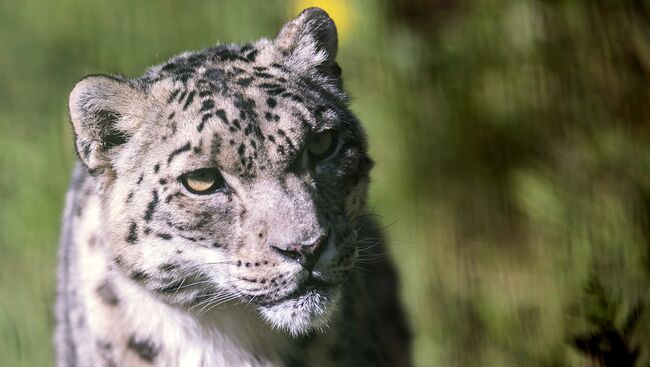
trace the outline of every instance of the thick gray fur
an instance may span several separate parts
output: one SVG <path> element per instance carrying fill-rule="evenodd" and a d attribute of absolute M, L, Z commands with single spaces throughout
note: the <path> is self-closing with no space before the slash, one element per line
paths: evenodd
<path fill-rule="evenodd" d="M 335 25 L 324 11 L 312 7 L 284 26 L 276 38 L 243 45 L 230 44 L 182 54 L 151 68 L 139 79 L 99 75 L 85 77 L 71 91 L 69 109 L 79 158 L 67 196 L 60 246 L 55 340 L 58 366 L 409 366 L 410 338 L 398 300 L 395 274 L 385 255 L 381 236 L 365 206 L 371 162 L 363 129 L 349 108 L 336 58 L 337 40 Z M 193 194 L 182 183 L 185 173 L 204 168 L 218 168 L 225 185 L 208 195 Z M 316 158 L 306 148 L 316 134 L 331 131 L 334 143 L 327 156 Z M 310 266 L 292 255 L 318 245 L 319 255 Z"/>

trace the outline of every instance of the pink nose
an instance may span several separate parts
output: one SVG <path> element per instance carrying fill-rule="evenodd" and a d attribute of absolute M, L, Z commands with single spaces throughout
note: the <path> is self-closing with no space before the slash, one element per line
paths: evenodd
<path fill-rule="evenodd" d="M 311 271 L 318 260 L 325 247 L 330 234 L 323 234 L 315 241 L 308 243 L 299 244 L 293 243 L 285 246 L 271 245 L 271 248 L 283 257 L 289 260 L 298 262 L 300 264 L 307 270 Z"/>

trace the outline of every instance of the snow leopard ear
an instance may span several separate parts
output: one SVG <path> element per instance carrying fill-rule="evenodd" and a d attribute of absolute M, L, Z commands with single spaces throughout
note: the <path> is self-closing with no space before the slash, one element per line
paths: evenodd
<path fill-rule="evenodd" d="M 336 27 L 333 21 L 325 11 L 319 8 L 312 7 L 305 10 L 296 18 L 285 24 L 273 42 L 282 53 L 289 58 L 289 63 L 307 66 L 316 66 L 326 68 L 335 67 L 335 60 L 338 48 L 338 39 Z"/>
<path fill-rule="evenodd" d="M 122 78 L 103 75 L 92 75 L 84 78 L 76 84 L 69 96 L 69 110 L 75 136 L 75 146 L 80 160 L 93 172 L 101 171 L 110 165 L 110 152 L 114 149 L 127 141 L 141 121 L 139 117 L 145 96 L 143 92 Z"/>

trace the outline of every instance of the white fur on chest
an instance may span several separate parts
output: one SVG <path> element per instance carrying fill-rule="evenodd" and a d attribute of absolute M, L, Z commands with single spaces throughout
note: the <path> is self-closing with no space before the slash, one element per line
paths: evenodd
<path fill-rule="evenodd" d="M 230 365 L 249 366 L 270 366 L 281 365 L 280 354 L 287 350 L 287 337 L 262 324 L 261 320 L 243 305 L 239 304 L 224 305 L 199 319 L 186 310 L 169 306 L 131 285 L 123 284 L 120 288 L 129 301 L 124 307 L 124 328 L 148 338 L 160 347 L 160 354 L 155 358 L 160 366 L 226 366 Z"/>

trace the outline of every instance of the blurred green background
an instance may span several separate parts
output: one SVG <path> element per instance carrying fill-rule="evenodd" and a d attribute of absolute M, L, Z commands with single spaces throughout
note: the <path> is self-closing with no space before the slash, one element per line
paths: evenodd
<path fill-rule="evenodd" d="M 77 80 L 89 73 L 116 73 L 136 77 L 146 68 L 182 51 L 206 47 L 218 42 L 244 41 L 274 35 L 284 21 L 309 5 L 320 5 L 329 11 L 339 25 L 341 44 L 339 59 L 347 86 L 354 98 L 352 108 L 366 125 L 375 161 L 370 207 L 383 216 L 392 256 L 401 274 L 401 294 L 414 334 L 414 355 L 417 366 L 650 366 L 650 96 L 650 3 L 640 0 L 448 0 L 198 1 L 0 0 L 0 366 L 51 366 L 56 250 L 62 204 L 74 155 L 66 109 L 68 93 Z"/>

